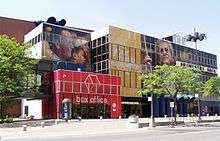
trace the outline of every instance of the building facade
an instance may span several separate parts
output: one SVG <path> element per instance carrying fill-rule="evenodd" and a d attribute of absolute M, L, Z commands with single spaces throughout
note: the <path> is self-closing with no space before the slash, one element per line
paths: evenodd
<path fill-rule="evenodd" d="M 139 94 L 138 92 L 141 88 L 141 82 L 139 79 L 140 75 L 144 73 L 149 72 L 157 65 L 164 64 L 192 67 L 201 70 L 202 74 L 201 76 L 201 80 L 205 81 L 209 79 L 210 77 L 217 76 L 217 59 L 216 55 L 193 49 L 182 45 L 176 44 L 170 41 L 156 38 L 145 35 L 139 33 L 116 27 L 110 26 L 99 31 L 92 33 L 92 41 L 90 42 L 90 46 L 92 50 L 92 71 L 100 73 L 105 73 L 120 76 L 121 78 L 121 85 L 122 107 L 123 113 L 125 117 L 135 113 L 141 117 L 150 116 L 150 104 L 145 97 Z M 169 100 L 163 97 L 158 98 L 160 99 L 155 98 L 155 116 L 159 116 L 170 115 Z M 196 102 L 189 104 L 184 102 L 180 104 L 179 114 L 184 116 L 190 113 L 196 113 Z M 202 105 L 202 109 L 210 107 L 209 108 L 210 111 L 218 113 L 219 112 L 217 99 L 213 99 L 202 97 L 204 101 Z M 209 103 L 209 106 L 205 105 L 205 103 Z"/>
<path fill-rule="evenodd" d="M 33 47 L 29 50 L 29 57 L 40 60 L 36 68 L 36 77 L 38 84 L 41 88 L 41 95 L 36 98 L 31 97 L 23 99 L 21 108 L 18 113 L 20 113 L 24 116 L 28 116 L 33 115 L 37 118 L 61 118 L 62 112 L 62 100 L 66 98 L 70 99 L 72 106 L 72 119 L 79 115 L 84 118 L 98 118 L 101 114 L 106 118 L 110 118 L 127 117 L 133 113 L 142 117 L 150 117 L 150 103 L 146 97 L 137 92 L 142 88 L 142 84 L 139 78 L 142 74 L 150 72 L 156 65 L 165 64 L 192 67 L 201 70 L 201 80 L 205 81 L 213 76 L 217 76 L 217 56 L 212 54 L 191 48 L 174 42 L 172 36 L 164 39 L 160 39 L 124 29 L 112 26 L 107 27 L 95 32 L 91 30 L 58 25 L 59 22 L 52 23 L 50 22 L 39 22 L 39 23 L 0 17 L 0 33 L 9 35 L 10 37 L 14 37 L 20 42 L 24 42 L 29 44 Z M 189 114 L 198 112 L 197 108 L 198 106 L 193 95 L 185 95 L 186 99 L 182 97 L 178 97 L 178 113 L 182 116 Z M 158 98 L 154 96 L 154 115 L 160 117 L 170 115 L 169 98 L 162 96 Z M 201 97 L 201 113 L 204 115 L 208 113 L 211 114 L 219 113 L 220 102 L 215 98 L 211 97 Z M 80 79 L 74 80 L 80 76 L 86 76 Z"/>

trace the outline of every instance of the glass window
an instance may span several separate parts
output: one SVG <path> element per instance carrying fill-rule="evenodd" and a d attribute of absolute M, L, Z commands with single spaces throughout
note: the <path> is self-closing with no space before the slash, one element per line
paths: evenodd
<path fill-rule="evenodd" d="M 130 62 L 130 51 L 129 53 L 130 49 L 129 47 L 125 47 L 125 62 Z"/>
<path fill-rule="evenodd" d="M 40 42 L 41 40 L 41 35 L 40 33 L 37 37 L 37 42 Z"/>
<path fill-rule="evenodd" d="M 97 55 L 100 55 L 101 53 L 101 46 L 97 47 Z"/>
<path fill-rule="evenodd" d="M 216 67 L 216 61 L 213 61 L 213 63 Z"/>
<path fill-rule="evenodd" d="M 93 47 L 96 47 L 96 40 L 91 41 L 93 42 Z"/>
<path fill-rule="evenodd" d="M 136 57 L 136 56 L 135 53 L 136 55 L 135 48 L 130 48 L 130 61 L 131 63 L 135 63 Z"/>
<path fill-rule="evenodd" d="M 97 60 L 98 62 L 102 61 L 102 60 L 101 56 L 97 56 Z"/>
<path fill-rule="evenodd" d="M 136 62 L 137 64 L 141 64 L 141 50 L 140 49 L 136 49 Z"/>
<path fill-rule="evenodd" d="M 200 63 L 201 61 L 201 57 L 199 55 L 198 60 Z"/>
<path fill-rule="evenodd" d="M 106 63 L 106 61 L 103 61 L 102 64 L 102 70 L 106 69 L 107 68 Z"/>
<path fill-rule="evenodd" d="M 119 61 L 120 61 L 124 62 L 125 60 L 125 47 L 123 46 L 119 46 Z"/>
<path fill-rule="evenodd" d="M 98 38 L 98 45 L 101 45 L 101 38 Z"/>
<path fill-rule="evenodd" d="M 102 38 L 102 44 L 106 43 L 106 37 L 104 35 Z"/>
<path fill-rule="evenodd" d="M 111 49 L 112 59 L 114 60 L 118 60 L 119 59 L 118 54 L 118 46 L 116 44 L 112 44 Z"/>
<path fill-rule="evenodd" d="M 125 72 L 125 87 L 130 87 L 130 72 Z"/>
<path fill-rule="evenodd" d="M 93 48 L 92 51 L 92 56 L 96 56 L 97 55 L 96 52 L 96 48 Z"/>
<path fill-rule="evenodd" d="M 98 71 L 101 70 L 101 63 L 100 62 L 96 64 L 98 64 Z"/>

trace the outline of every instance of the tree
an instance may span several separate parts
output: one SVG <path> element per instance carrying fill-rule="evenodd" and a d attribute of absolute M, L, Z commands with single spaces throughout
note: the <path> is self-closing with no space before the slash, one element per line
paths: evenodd
<path fill-rule="evenodd" d="M 204 88 L 203 89 L 204 95 L 209 96 L 214 96 L 218 98 L 220 98 L 220 77 L 212 77 L 207 81 L 206 82 L 204 85 Z"/>
<path fill-rule="evenodd" d="M 143 83 L 143 88 L 140 92 L 141 94 L 146 95 L 150 93 L 153 93 L 157 95 L 169 95 L 174 101 L 174 105 L 176 105 L 176 98 L 178 94 L 183 95 L 181 94 L 193 93 L 197 93 L 201 91 L 202 82 L 200 81 L 199 76 L 199 72 L 198 70 L 187 67 L 179 66 L 174 66 L 163 65 L 159 66 L 156 66 L 154 70 L 150 73 L 141 75 L 141 79 Z M 176 111 L 176 106 L 174 108 Z"/>
<path fill-rule="evenodd" d="M 9 37 L 5 35 L 1 35 L 0 38 L 0 103 L 1 117 L 3 116 L 2 114 L 5 109 L 9 106 L 12 100 L 12 97 L 19 97 L 25 94 L 30 89 L 34 91 L 36 90 L 36 81 L 33 81 L 34 72 L 33 66 L 37 63 L 37 61 L 27 57 L 28 55 L 27 53 L 30 46 L 25 44 L 19 43 L 14 39 L 10 39 Z"/>

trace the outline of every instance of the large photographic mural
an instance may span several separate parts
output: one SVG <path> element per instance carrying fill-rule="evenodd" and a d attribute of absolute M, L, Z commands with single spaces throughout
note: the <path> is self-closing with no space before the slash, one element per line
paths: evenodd
<path fill-rule="evenodd" d="M 43 58 L 46 59 L 61 61 L 68 61 L 72 62 L 76 64 L 82 64 L 86 66 L 89 66 L 90 62 L 90 50 L 86 43 L 91 40 L 90 39 L 90 34 L 85 32 L 73 30 L 71 29 L 53 25 L 49 24 L 44 24 L 43 29 L 43 39 L 44 37 L 43 44 Z"/>
<path fill-rule="evenodd" d="M 141 64 L 143 65 L 142 70 L 143 72 L 150 71 L 152 68 L 153 67 L 157 65 L 167 64 L 170 65 L 175 65 L 175 61 L 173 47 L 172 43 L 169 42 L 164 40 L 159 39 L 155 39 L 152 41 L 150 41 L 150 42 L 145 39 L 143 41 L 142 39 L 141 54 Z M 145 37 L 146 39 L 146 36 Z"/>
<path fill-rule="evenodd" d="M 158 40 L 156 43 L 156 47 L 157 47 L 156 53 L 158 54 L 158 64 L 165 64 L 174 65 L 175 63 L 175 61 L 173 53 L 173 47 L 171 43 L 167 41 L 162 40 Z"/>

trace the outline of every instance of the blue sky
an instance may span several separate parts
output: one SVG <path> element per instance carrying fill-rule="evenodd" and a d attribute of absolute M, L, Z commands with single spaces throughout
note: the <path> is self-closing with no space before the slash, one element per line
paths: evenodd
<path fill-rule="evenodd" d="M 198 49 L 218 55 L 218 65 L 220 61 L 220 14 L 220 1 L 216 0 L 34 0 L 6 0 L 1 2 L 0 7 L 0 16 L 7 17 L 16 18 L 34 21 L 37 20 L 45 20 L 51 16 L 55 16 L 58 20 L 63 18 L 67 20 L 67 25 L 97 30 L 107 25 L 114 25 L 130 29 L 142 33 L 160 38 L 177 33 L 184 35 L 186 35 L 193 32 L 194 26 L 200 32 L 207 34 L 207 40 L 203 41 L 198 44 Z M 193 48 L 193 44 L 190 44 Z"/>

